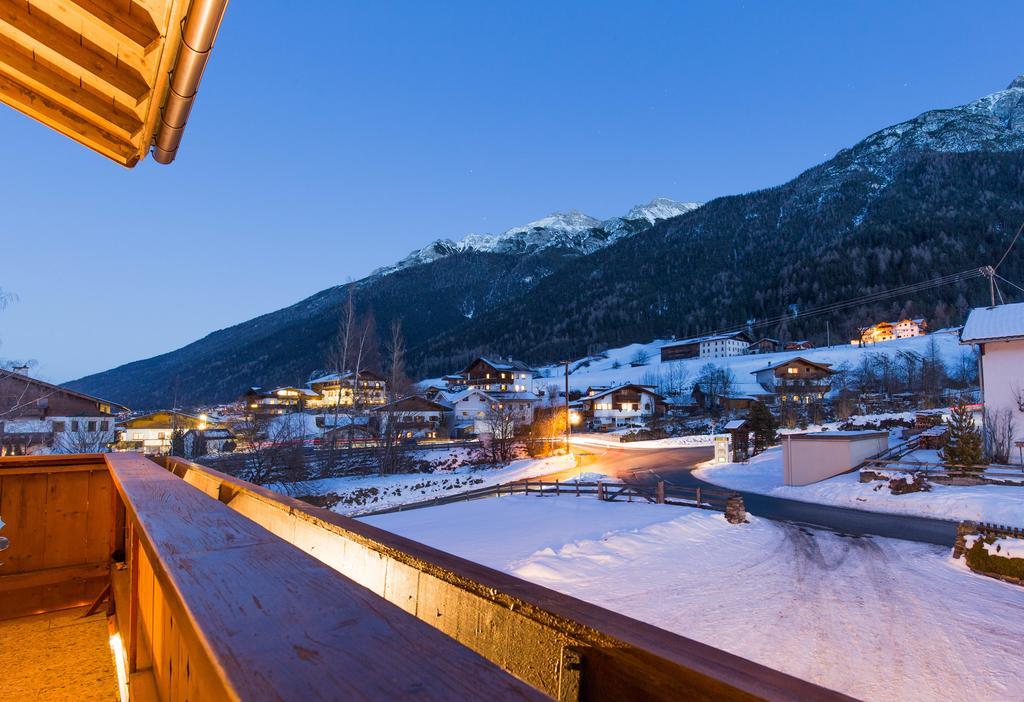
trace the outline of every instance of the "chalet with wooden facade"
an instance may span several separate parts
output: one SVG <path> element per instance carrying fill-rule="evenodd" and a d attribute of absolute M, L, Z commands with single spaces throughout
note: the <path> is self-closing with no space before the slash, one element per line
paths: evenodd
<path fill-rule="evenodd" d="M 830 379 L 834 372 L 829 364 L 814 362 L 799 356 L 771 363 L 753 372 L 758 383 L 767 393 L 771 393 L 780 406 L 808 405 L 821 402 L 830 390 Z"/>
<path fill-rule="evenodd" d="M 749 347 L 756 341 L 745 331 L 740 331 L 729 333 L 719 334 L 674 341 L 661 347 L 660 352 L 662 362 L 695 358 L 718 358 L 747 354 Z"/>
<path fill-rule="evenodd" d="M 784 347 L 784 351 L 791 351 L 810 350 L 814 348 L 814 346 L 809 340 L 796 340 L 785 343 Z"/>
<path fill-rule="evenodd" d="M 751 354 L 765 354 L 778 352 L 782 347 L 780 340 L 763 337 L 751 343 L 748 347 L 746 353 Z"/>
<path fill-rule="evenodd" d="M 441 401 L 429 399 L 421 395 L 412 395 L 378 407 L 373 410 L 382 429 L 386 428 L 389 422 L 393 422 L 399 435 L 406 439 L 423 438 L 433 439 L 438 438 L 449 438 L 453 408 Z"/>
<path fill-rule="evenodd" d="M 36 379 L 13 371 L 0 370 L 0 455 L 23 455 L 37 453 L 80 453 L 106 450 L 116 439 L 115 421 L 117 415 L 129 411 L 126 407 Z"/>
<path fill-rule="evenodd" d="M 527 364 L 513 359 L 497 360 L 479 357 L 466 366 L 457 376 L 464 378 L 466 387 L 479 389 L 488 392 L 508 392 L 533 393 L 534 389 L 533 382 L 534 371 Z"/>
<path fill-rule="evenodd" d="M 595 429 L 620 427 L 632 425 L 644 425 L 655 417 L 663 415 L 668 407 L 665 398 L 656 392 L 652 386 L 627 383 L 582 397 L 577 403 L 586 422 Z"/>
<path fill-rule="evenodd" d="M 307 384 L 313 395 L 306 404 L 312 409 L 331 408 L 336 406 L 349 407 L 356 405 L 362 407 L 371 407 L 383 405 L 387 402 L 387 382 L 384 376 L 369 370 L 360 370 L 358 375 L 352 371 L 341 373 L 332 373 L 315 378 Z"/>
<path fill-rule="evenodd" d="M 125 451 L 134 451 L 157 455 L 169 453 L 172 447 L 172 438 L 176 431 L 183 435 L 190 430 L 203 431 L 210 428 L 222 428 L 219 422 L 211 420 L 205 415 L 194 415 L 175 410 L 159 410 L 129 419 L 119 424 L 119 439 L 114 448 Z"/>

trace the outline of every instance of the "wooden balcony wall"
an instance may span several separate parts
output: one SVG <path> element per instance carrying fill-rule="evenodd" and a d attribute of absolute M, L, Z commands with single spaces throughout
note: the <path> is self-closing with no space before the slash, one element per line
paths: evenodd
<path fill-rule="evenodd" d="M 62 456 L 50 458 L 7 458 L 0 461 L 0 515 L 7 524 L 1 533 L 10 540 L 10 548 L 0 552 L 0 620 L 89 604 L 100 594 L 109 579 L 111 556 L 116 547 L 116 498 L 111 477 L 101 456 Z"/>
<path fill-rule="evenodd" d="M 424 621 L 557 700 L 756 700 L 846 700 L 850 698 L 700 643 L 337 514 L 279 494 L 183 459 L 164 457 L 159 461 L 177 476 L 378 595 Z"/>
<path fill-rule="evenodd" d="M 138 454 L 125 453 L 97 456 L 0 459 L 6 526 L 2 532 L 12 540 L 8 571 L 0 580 L 9 615 L 52 610 L 88 603 L 110 582 L 116 611 L 111 621 L 123 644 L 130 699 L 162 701 L 397 699 L 449 700 L 453 699 L 540 700 L 543 695 L 476 654 L 356 584 Z M 39 690 L 25 689 L 16 699 L 36 699 Z M 83 579 L 76 568 L 90 565 Z M 123 554 L 119 552 L 119 535 L 124 535 Z M 118 556 L 110 567 L 112 549 Z"/>

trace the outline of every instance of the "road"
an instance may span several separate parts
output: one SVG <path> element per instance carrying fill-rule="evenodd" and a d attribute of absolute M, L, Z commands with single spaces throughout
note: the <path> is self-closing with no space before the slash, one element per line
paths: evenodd
<path fill-rule="evenodd" d="M 952 547 L 956 534 L 956 522 L 906 515 L 874 512 L 805 502 L 741 491 L 748 513 L 771 519 L 791 522 L 853 535 L 874 535 Z M 573 451 L 583 456 L 581 471 L 586 472 L 592 468 L 629 482 L 651 485 L 662 479 L 669 485 L 692 487 L 718 487 L 692 476 L 692 468 L 713 456 L 713 447 L 651 449 L 602 447 L 576 444 Z M 544 477 L 566 479 L 576 474 L 575 470 Z"/>

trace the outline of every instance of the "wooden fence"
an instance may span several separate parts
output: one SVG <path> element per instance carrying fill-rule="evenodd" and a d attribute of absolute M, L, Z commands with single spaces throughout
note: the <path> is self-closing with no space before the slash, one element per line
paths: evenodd
<path fill-rule="evenodd" d="M 872 458 L 863 462 L 860 467 L 870 470 L 877 468 L 879 470 L 901 470 L 905 472 L 919 472 L 924 473 L 929 477 L 968 477 L 989 478 L 997 480 L 1005 478 L 1011 478 L 1024 482 L 1024 467 L 1018 468 L 1009 465 L 993 464 L 994 468 L 989 465 L 976 465 L 972 466 L 957 464 L 917 461 L 907 461 L 891 458 Z"/>
<path fill-rule="evenodd" d="M 981 522 L 977 524 L 977 532 L 985 536 L 989 536 L 999 538 L 1019 538 L 1024 539 L 1024 528 L 1000 525 L 989 523 Z"/>

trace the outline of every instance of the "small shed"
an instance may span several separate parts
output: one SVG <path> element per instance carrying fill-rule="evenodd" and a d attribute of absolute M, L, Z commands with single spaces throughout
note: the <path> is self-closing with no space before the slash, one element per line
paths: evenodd
<path fill-rule="evenodd" d="M 732 455 L 733 462 L 741 462 L 746 461 L 749 457 L 750 432 L 748 419 L 735 419 L 726 423 L 723 430 L 731 437 Z"/>
<path fill-rule="evenodd" d="M 825 431 L 800 434 L 783 435 L 783 461 L 784 483 L 789 486 L 805 485 L 821 481 L 851 470 L 868 458 L 878 455 L 888 448 L 888 433 L 884 431 Z"/>

